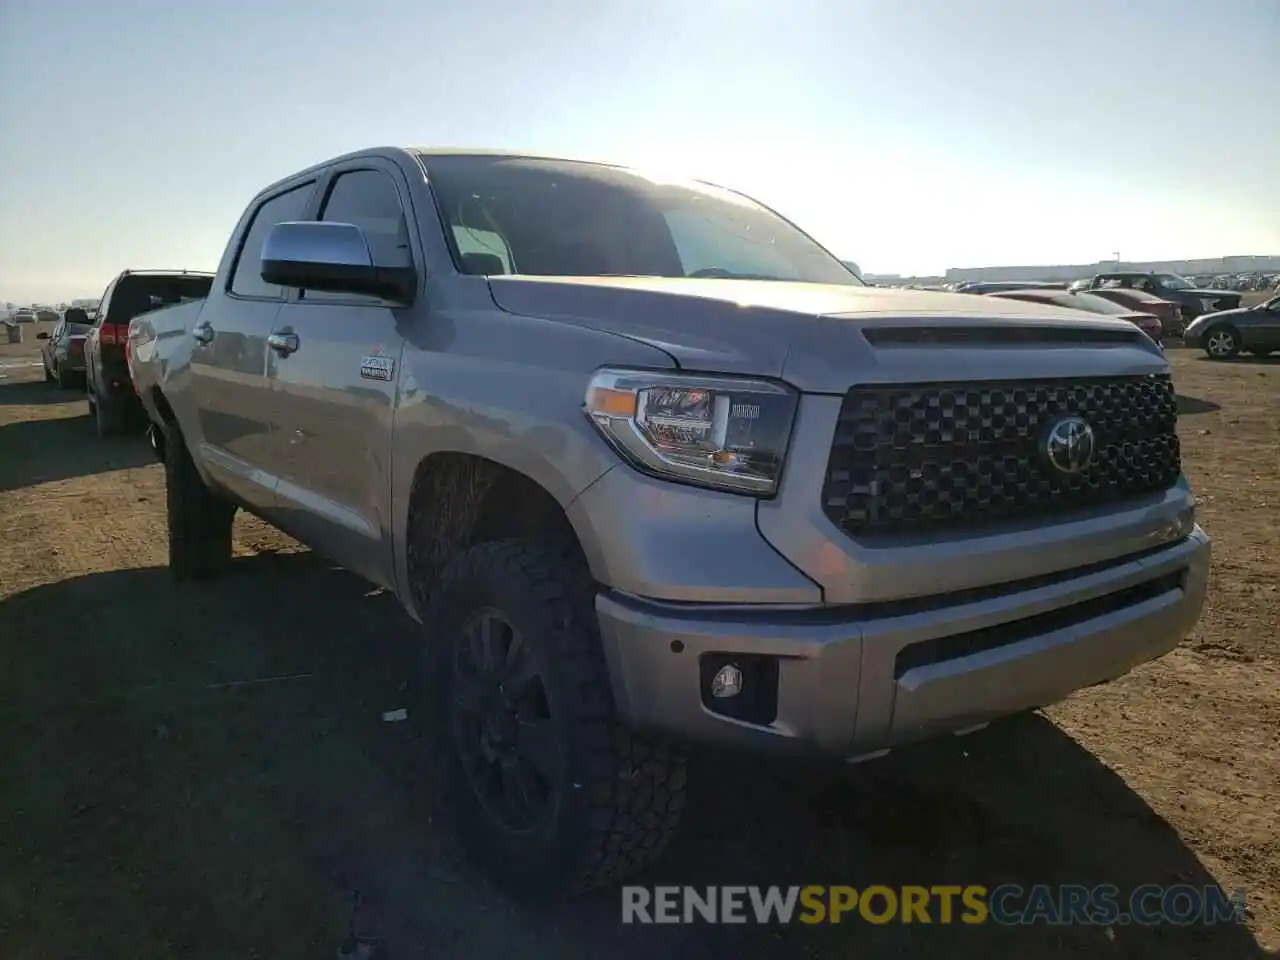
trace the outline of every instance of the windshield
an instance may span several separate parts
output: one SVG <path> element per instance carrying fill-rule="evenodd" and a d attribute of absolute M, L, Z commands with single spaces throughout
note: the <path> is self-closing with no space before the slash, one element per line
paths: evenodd
<path fill-rule="evenodd" d="M 1156 277 L 1159 282 L 1167 288 L 1177 290 L 1185 290 L 1194 289 L 1194 285 L 1186 279 L 1180 276 L 1172 274 L 1157 274 Z"/>
<path fill-rule="evenodd" d="M 702 184 L 659 182 L 629 170 L 584 163 L 520 158 L 454 155 L 424 157 L 433 194 L 447 227 L 459 268 L 467 273 L 488 275 L 718 277 L 864 285 L 842 262 L 780 216 L 736 193 Z"/>
<path fill-rule="evenodd" d="M 1106 315 L 1125 315 L 1132 312 L 1131 308 L 1123 306 L 1104 297 L 1087 294 L 1069 294 L 1059 299 L 1059 303 L 1065 306 L 1071 306 L 1075 308 Z"/>

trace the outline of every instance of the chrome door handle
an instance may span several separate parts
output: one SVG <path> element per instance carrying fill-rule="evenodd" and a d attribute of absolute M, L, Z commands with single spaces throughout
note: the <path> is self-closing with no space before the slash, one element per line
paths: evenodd
<path fill-rule="evenodd" d="M 214 338 L 215 333 L 211 325 L 206 321 L 197 325 L 192 331 L 193 338 L 202 345 L 208 345 Z"/>
<path fill-rule="evenodd" d="M 291 332 L 274 332 L 268 335 L 267 343 L 275 352 L 283 356 L 287 356 L 298 350 L 300 343 L 298 335 Z"/>

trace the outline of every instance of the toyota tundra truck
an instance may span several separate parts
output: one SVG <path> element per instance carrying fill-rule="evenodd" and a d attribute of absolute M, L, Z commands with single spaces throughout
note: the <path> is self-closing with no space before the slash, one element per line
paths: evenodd
<path fill-rule="evenodd" d="M 235 228 L 206 299 L 137 316 L 128 329 L 130 366 L 166 471 L 169 565 L 177 579 L 207 579 L 229 566 L 233 514 L 246 509 L 395 595 L 418 624 L 422 670 L 411 707 L 461 839 L 498 882 L 527 895 L 566 893 L 613 881 L 653 860 L 674 833 L 684 799 L 689 746 L 716 745 L 772 756 L 854 761 L 927 738 L 963 733 L 1113 679 L 1173 649 L 1198 621 L 1211 557 L 1181 465 L 1175 393 L 1162 352 L 1130 322 L 1012 300 L 870 287 L 793 223 L 728 189 L 593 163 L 471 152 L 381 148 L 343 156 L 279 181 L 255 196 Z"/>

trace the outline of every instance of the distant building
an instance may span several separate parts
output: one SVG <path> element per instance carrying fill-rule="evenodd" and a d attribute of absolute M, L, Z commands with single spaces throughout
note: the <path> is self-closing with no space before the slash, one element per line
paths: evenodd
<path fill-rule="evenodd" d="M 946 271 L 945 280 L 950 283 L 966 280 L 1068 281 L 1089 278 L 1097 274 L 1118 270 L 1145 272 L 1164 272 L 1190 275 L 1205 274 L 1231 274 L 1280 271 L 1280 256 L 1230 256 L 1221 258 L 1169 261 L 1100 261 L 1094 264 L 1074 265 L 1007 266 L 951 268 Z"/>

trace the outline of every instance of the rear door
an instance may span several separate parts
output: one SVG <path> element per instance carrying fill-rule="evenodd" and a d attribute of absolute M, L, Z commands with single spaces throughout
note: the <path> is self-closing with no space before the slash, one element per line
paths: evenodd
<path fill-rule="evenodd" d="M 390 585 L 392 574 L 390 527 L 390 447 L 399 363 L 409 309 L 378 297 L 296 290 L 277 316 L 275 332 L 297 348 L 269 352 L 267 365 L 276 420 L 270 446 L 270 470 L 277 474 L 282 526 L 335 561 L 377 583 Z M 418 265 L 419 278 L 423 261 L 415 229 L 408 185 L 396 164 L 367 158 L 334 167 L 324 182 L 317 219 L 357 224 L 365 232 L 375 263 L 380 266 Z"/>
<path fill-rule="evenodd" d="M 261 246 L 269 229 L 279 222 L 304 219 L 315 185 L 314 181 L 290 185 L 260 200 L 255 209 L 248 214 L 248 222 L 224 291 L 213 291 L 202 309 L 194 330 L 190 370 L 191 384 L 197 402 L 197 436 L 191 438 L 214 480 L 252 509 L 267 513 L 275 504 L 276 477 L 269 467 L 268 447 L 272 424 L 266 375 L 267 341 L 283 302 L 284 288 L 264 282 L 261 275 Z"/>

